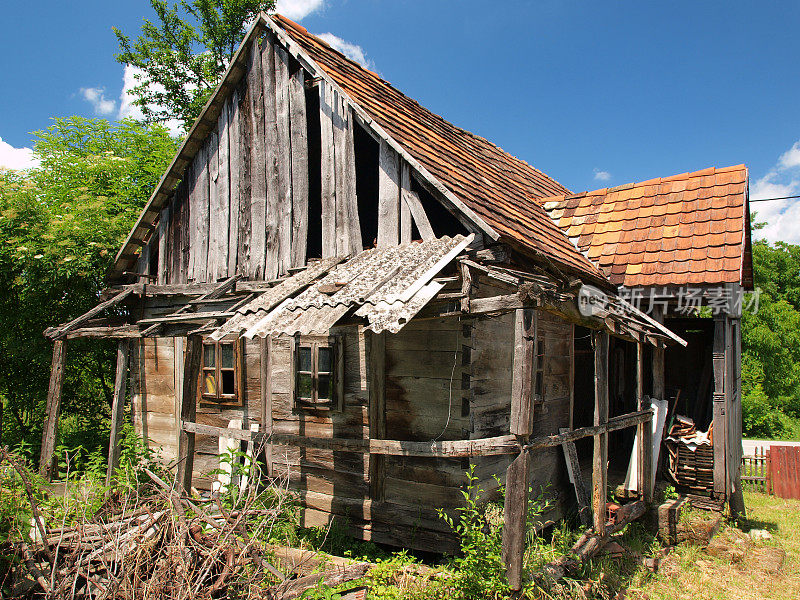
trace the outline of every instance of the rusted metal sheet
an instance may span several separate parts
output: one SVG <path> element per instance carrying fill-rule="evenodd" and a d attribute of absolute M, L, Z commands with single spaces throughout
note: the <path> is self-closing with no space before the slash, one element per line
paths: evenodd
<path fill-rule="evenodd" d="M 768 474 L 773 494 L 781 498 L 794 499 L 800 499 L 800 447 L 794 446 L 773 445 L 769 448 L 767 457 L 768 465 Z"/>

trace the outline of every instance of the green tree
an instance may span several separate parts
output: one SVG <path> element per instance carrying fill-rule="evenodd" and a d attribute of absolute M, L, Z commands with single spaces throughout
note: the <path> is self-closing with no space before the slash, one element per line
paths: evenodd
<path fill-rule="evenodd" d="M 772 245 L 762 240 L 753 242 L 753 255 L 755 286 L 760 289 L 758 311 L 752 312 L 744 311 L 742 328 L 743 358 L 742 374 L 744 433 L 753 436 L 779 436 L 785 432 L 788 424 L 786 417 L 800 418 L 800 246 L 779 242 Z"/>
<path fill-rule="evenodd" d="M 151 122 L 164 122 L 174 119 L 181 121 L 185 127 L 190 126 L 200 113 L 210 94 L 223 75 L 250 25 L 259 12 L 274 9 L 275 0 L 181 0 L 171 5 L 165 0 L 149 0 L 157 18 L 155 22 L 145 19 L 141 34 L 133 41 L 118 29 L 114 28 L 121 51 L 116 57 L 118 62 L 135 66 L 143 73 L 137 76 L 138 84 L 132 91 L 147 120 Z"/>
<path fill-rule="evenodd" d="M 0 308 L 0 397 L 4 405 L 3 444 L 24 441 L 36 446 L 40 438 L 53 344 L 43 337 L 43 329 L 79 315 L 95 305 L 116 252 L 177 148 L 177 143 L 162 126 L 146 126 L 127 120 L 114 125 L 106 121 L 74 117 L 56 120 L 47 130 L 38 132 L 34 148 L 41 165 L 26 173 L 0 170 Z M 96 435 L 104 423 L 113 388 L 113 345 L 91 340 L 69 342 L 62 412 L 71 424 L 66 433 L 86 431 L 86 439 L 101 445 L 103 437 Z"/>

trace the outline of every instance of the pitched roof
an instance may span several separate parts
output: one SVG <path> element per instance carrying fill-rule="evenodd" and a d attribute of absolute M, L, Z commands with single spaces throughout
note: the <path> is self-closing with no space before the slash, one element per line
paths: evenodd
<path fill-rule="evenodd" d="M 749 217 L 747 208 L 748 172 L 744 165 L 718 169 L 713 168 L 611 188 L 570 195 L 561 194 L 543 200 L 543 205 L 553 219 L 591 260 L 598 264 L 613 283 L 630 287 L 670 285 L 741 283 L 748 289 L 752 287 Z"/>
<path fill-rule="evenodd" d="M 280 15 L 272 15 L 273 19 L 329 77 L 385 131 L 425 168 L 496 232 L 502 240 L 543 255 L 561 267 L 603 278 L 597 268 L 582 256 L 547 216 L 536 199 L 546 196 L 569 193 L 568 189 L 550 177 L 483 138 L 458 127 L 428 110 L 374 73 L 346 57 L 296 23 Z"/>

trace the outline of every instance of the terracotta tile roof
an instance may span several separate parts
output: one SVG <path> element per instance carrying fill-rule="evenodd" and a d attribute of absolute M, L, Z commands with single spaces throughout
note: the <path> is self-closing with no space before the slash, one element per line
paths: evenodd
<path fill-rule="evenodd" d="M 700 171 L 572 195 L 558 195 L 542 200 L 544 208 L 587 257 L 599 265 L 613 283 L 631 287 L 642 286 L 741 283 L 747 288 L 752 288 L 749 218 L 745 218 L 748 189 L 748 172 L 744 164 L 720 169 L 710 168 Z"/>
<path fill-rule="evenodd" d="M 549 218 L 536 199 L 557 194 L 568 194 L 569 190 L 545 174 L 486 140 L 448 122 L 403 94 L 382 78 L 347 58 L 320 39 L 310 34 L 301 26 L 279 15 L 272 15 L 273 19 L 329 76 L 397 142 L 432 174 L 501 236 L 502 240 L 542 254 L 559 266 L 604 279 L 598 268 L 584 257 Z"/>

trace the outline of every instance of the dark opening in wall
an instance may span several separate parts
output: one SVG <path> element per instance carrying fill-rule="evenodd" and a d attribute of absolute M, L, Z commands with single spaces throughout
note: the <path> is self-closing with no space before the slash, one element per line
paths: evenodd
<path fill-rule="evenodd" d="M 322 213 L 321 194 L 321 138 L 320 115 L 320 102 L 318 88 L 306 89 L 306 107 L 307 123 L 309 186 L 308 224 L 307 247 L 307 258 L 322 258 L 322 224 L 321 217 Z"/>
<path fill-rule="evenodd" d="M 412 190 L 417 193 L 436 237 L 460 235 L 464 235 L 469 232 L 451 212 L 440 202 L 418 183 L 416 179 L 412 175 Z M 419 232 L 411 234 L 413 239 L 419 239 Z"/>
<path fill-rule="evenodd" d="M 365 248 L 374 247 L 377 239 L 378 225 L 378 182 L 379 160 L 379 144 L 369 133 L 357 124 L 354 128 L 354 148 L 356 168 L 356 188 L 362 243 Z"/>
<path fill-rule="evenodd" d="M 148 269 L 148 274 L 152 276 L 158 276 L 159 252 L 159 244 L 157 239 L 153 239 L 149 244 L 150 248 L 149 260 Z M 150 279 L 151 283 L 155 280 Z"/>

